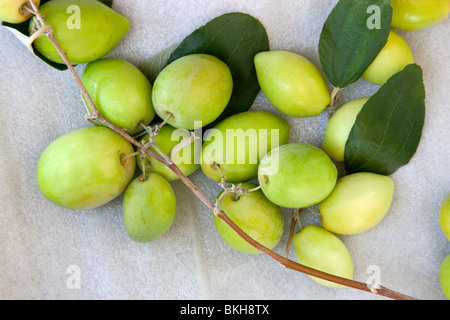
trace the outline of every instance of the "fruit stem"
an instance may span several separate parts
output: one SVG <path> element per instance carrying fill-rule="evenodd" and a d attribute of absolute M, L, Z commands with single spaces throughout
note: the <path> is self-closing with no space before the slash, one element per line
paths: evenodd
<path fill-rule="evenodd" d="M 246 195 L 250 194 L 250 191 L 242 188 L 242 184 L 237 185 L 233 185 L 229 187 L 226 187 L 225 183 L 225 179 L 222 179 L 222 180 L 219 184 L 224 190 L 218 199 L 215 201 L 214 206 L 215 207 L 213 211 L 215 213 L 220 213 L 220 205 L 223 199 L 229 194 L 233 194 L 238 197 L 242 195 Z M 240 199 L 235 200 L 236 201 Z"/>
<path fill-rule="evenodd" d="M 327 108 L 329 111 L 328 118 L 331 119 L 338 105 L 340 97 L 341 91 L 341 89 L 339 88 L 334 87 L 334 88 L 331 95 L 331 100 L 330 104 Z"/>
<path fill-rule="evenodd" d="M 29 0 L 28 2 L 24 3 L 21 9 L 22 14 L 23 16 L 27 16 L 28 14 L 37 15 L 38 13 L 39 12 L 33 9 L 34 0 Z M 28 13 L 27 14 L 23 14 L 24 11 Z M 31 6 L 31 7 L 29 6 L 30 4 Z"/>
<path fill-rule="evenodd" d="M 191 137 L 187 138 L 184 139 L 171 150 L 170 159 L 173 163 L 177 153 L 181 150 L 195 142 L 196 140 L 200 140 L 202 139 L 194 134 L 196 133 L 191 133 Z"/>
<path fill-rule="evenodd" d="M 167 156 L 159 147 L 156 143 L 156 137 L 160 131 L 161 129 L 165 124 L 165 122 L 164 122 L 160 125 L 155 127 L 154 131 L 151 126 L 145 126 L 144 124 L 140 123 L 140 124 L 145 130 L 149 135 L 149 140 L 146 144 L 144 140 L 141 142 L 145 145 L 142 149 L 142 154 L 147 153 L 147 152 L 151 146 L 154 150 L 164 159 L 165 163 L 173 163 L 172 159 Z"/>
<path fill-rule="evenodd" d="M 134 157 L 140 154 L 140 152 L 136 152 L 132 153 L 129 153 L 131 154 L 121 156 L 121 163 L 124 164 L 127 159 Z"/>
<path fill-rule="evenodd" d="M 287 242 L 285 254 L 286 259 L 287 258 L 289 258 L 289 255 L 292 241 L 295 230 L 296 225 L 298 220 L 299 220 L 299 215 L 302 211 L 303 213 L 303 209 L 294 209 L 292 215 L 291 225 L 289 235 Z"/>
<path fill-rule="evenodd" d="M 97 120 L 117 133 L 136 147 L 145 150 L 145 153 L 162 163 L 172 170 L 180 179 L 198 198 L 202 203 L 231 228 L 244 240 L 255 248 L 274 260 L 279 262 L 284 268 L 292 270 L 315 277 L 356 289 L 398 300 L 416 300 L 416 299 L 383 287 L 376 288 L 376 290 L 367 284 L 339 277 L 316 270 L 302 265 L 282 256 L 267 248 L 249 236 L 232 221 L 216 204 L 220 202 L 220 198 L 215 204 L 193 184 L 175 164 L 168 159 L 161 156 L 151 150 L 143 144 L 109 121 L 99 112 L 77 73 L 55 37 L 52 29 L 47 26 L 42 15 L 33 1 L 30 2 L 33 12 L 40 23 L 42 28 L 48 28 L 45 33 L 53 44 L 76 81 L 88 103 L 92 109 L 89 113 L 90 120 Z M 239 186 L 234 186 L 225 190 L 224 194 L 231 192 L 235 192 Z M 334 99 L 340 90 L 335 89 Z"/>

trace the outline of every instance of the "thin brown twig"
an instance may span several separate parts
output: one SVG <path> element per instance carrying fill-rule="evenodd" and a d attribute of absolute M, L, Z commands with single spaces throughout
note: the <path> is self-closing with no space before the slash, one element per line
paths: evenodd
<path fill-rule="evenodd" d="M 249 236 L 241 229 L 203 193 L 193 184 L 173 162 L 169 162 L 159 155 L 147 148 L 146 153 L 158 161 L 168 166 L 205 206 L 213 212 L 240 236 L 244 240 L 265 255 L 280 263 L 284 268 L 296 271 L 311 276 L 339 284 L 351 288 L 387 297 L 391 299 L 400 300 L 417 300 L 414 298 L 391 290 L 381 286 L 376 288 L 361 282 L 339 277 L 329 274 L 304 266 L 278 254 L 262 245 Z M 34 12 L 42 27 L 47 29 L 45 33 L 53 44 L 79 86 L 83 95 L 92 109 L 89 115 L 91 120 L 96 120 L 119 134 L 125 139 L 138 148 L 143 149 L 144 145 L 105 118 L 98 110 L 77 73 L 59 44 L 55 37 L 52 29 L 47 27 L 44 18 L 33 1 L 29 1 Z"/>
<path fill-rule="evenodd" d="M 289 258 L 290 250 L 294 233 L 295 232 L 295 228 L 298 221 L 299 215 L 302 211 L 303 213 L 303 209 L 294 209 L 292 215 L 291 224 L 288 238 L 286 246 L 285 257 L 288 258 Z"/>

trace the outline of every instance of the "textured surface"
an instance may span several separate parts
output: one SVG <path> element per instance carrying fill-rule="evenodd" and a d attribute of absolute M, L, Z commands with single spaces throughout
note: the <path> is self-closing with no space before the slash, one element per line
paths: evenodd
<path fill-rule="evenodd" d="M 211 214 L 180 181 L 172 183 L 179 203 L 174 225 L 163 238 L 148 244 L 136 244 L 128 238 L 122 220 L 121 198 L 97 210 L 74 212 L 55 207 L 40 194 L 35 181 L 35 171 L 38 158 L 47 145 L 63 133 L 88 125 L 84 120 L 85 112 L 77 85 L 69 73 L 54 70 L 38 60 L 7 30 L 0 28 L 0 105 L 1 115 L 0 138 L 0 179 L 2 186 L 0 193 L 0 298 L 9 299 L 385 299 L 378 296 L 350 289 L 338 290 L 319 286 L 304 275 L 286 270 L 266 256 L 246 256 L 230 249 L 219 237 L 214 228 Z M 449 54 L 450 18 L 435 26 L 421 31 L 401 32 L 415 54 L 416 62 L 423 67 L 427 96 L 427 117 L 422 142 L 412 162 L 393 176 L 396 186 L 393 206 L 381 224 L 364 234 L 342 237 L 349 248 L 355 262 L 355 279 L 364 282 L 371 276 L 367 271 L 372 265 L 379 269 L 382 286 L 422 299 L 444 299 L 438 280 L 439 267 L 446 255 L 450 253 L 450 244 L 440 230 L 438 215 L 440 204 L 450 189 L 450 140 L 448 126 L 450 119 L 450 58 Z M 138 65 L 167 47 L 179 42 L 194 30 L 217 16 L 227 12 L 240 11 L 253 15 L 265 25 L 270 38 L 272 49 L 290 50 L 302 54 L 318 65 L 318 44 L 321 28 L 336 1 L 306 0 L 252 0 L 202 1 L 194 0 L 136 1 L 116 0 L 114 8 L 131 20 L 130 33 L 110 55 L 127 60 Z M 293 126 L 291 140 L 320 146 L 327 118 L 325 113 L 315 118 L 298 120 L 285 117 Z M 342 92 L 342 103 L 355 98 L 373 94 L 378 87 L 361 80 Z M 192 176 L 193 182 L 213 200 L 220 188 L 198 172 Z M 269 110 L 279 114 L 261 93 L 254 103 L 254 109 Z M 80 289 L 70 289 L 71 266 L 80 271 Z M 320 221 L 306 211 L 302 218 L 303 225 Z M 276 250 L 283 254 L 285 241 Z M 76 67 L 81 74 L 83 65 Z M 291 212 L 285 211 L 287 221 Z"/>

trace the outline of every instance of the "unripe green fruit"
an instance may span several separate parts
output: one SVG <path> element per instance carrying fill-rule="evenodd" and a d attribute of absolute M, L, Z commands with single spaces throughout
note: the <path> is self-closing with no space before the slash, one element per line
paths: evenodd
<path fill-rule="evenodd" d="M 296 257 L 299 263 L 308 267 L 343 278 L 353 280 L 353 263 L 351 255 L 348 249 L 342 241 L 329 231 L 314 225 L 309 225 L 293 236 L 293 245 Z M 311 279 L 324 286 L 336 288 L 345 288 L 345 286 L 321 279 L 316 277 L 310 276 Z"/>
<path fill-rule="evenodd" d="M 446 297 L 450 300 L 450 255 L 448 255 L 444 260 L 441 265 L 439 276 L 440 283 L 442 290 Z"/>
<path fill-rule="evenodd" d="M 175 128 L 190 130 L 201 128 L 215 121 L 223 112 L 230 101 L 233 90 L 233 80 L 231 72 L 228 66 L 219 59 L 213 56 L 204 54 L 193 54 L 177 59 L 161 71 L 155 81 L 153 89 L 153 104 L 157 114 Z"/>
<path fill-rule="evenodd" d="M 398 33 L 391 30 L 387 43 L 374 61 L 365 72 L 362 77 L 366 80 L 377 85 L 382 85 L 394 75 L 403 70 L 406 66 L 415 62 L 414 57 L 407 43 Z"/>
<path fill-rule="evenodd" d="M 104 117 L 117 126 L 122 129 L 126 129 L 130 134 L 135 134 L 144 130 L 141 125 L 147 126 L 155 117 L 155 113 L 152 103 L 152 87 L 149 81 L 139 69 L 129 62 L 120 59 L 112 58 L 104 58 L 90 63 L 87 65 L 81 79 L 94 103 L 99 111 Z"/>
<path fill-rule="evenodd" d="M 249 111 L 234 115 L 224 120 L 214 127 L 206 137 L 203 146 L 203 153 L 202 169 L 205 175 L 211 179 L 220 182 L 222 177 L 225 177 L 227 182 L 234 183 L 248 181 L 257 177 L 259 162 L 268 152 L 277 147 L 288 143 L 290 134 L 290 126 L 288 122 L 275 114 L 263 111 Z"/>
<path fill-rule="evenodd" d="M 450 12 L 450 0 L 391 0 L 391 4 L 393 9 L 392 27 L 397 29 L 413 31 L 423 29 L 434 25 L 447 18 Z"/>
<path fill-rule="evenodd" d="M 331 103 L 331 96 L 325 81 L 318 68 L 307 59 L 295 53 L 284 51 L 269 51 L 258 53 L 255 57 L 255 64 L 258 80 L 262 90 L 270 102 L 278 109 L 286 115 L 298 118 L 305 118 L 317 116 Z"/>
<path fill-rule="evenodd" d="M 331 194 L 323 201 L 317 205 L 322 218 L 322 224 L 325 229 L 331 232 L 339 234 L 352 235 L 364 232 L 378 225 L 388 212 L 392 203 L 394 192 L 394 181 L 389 177 L 372 173 L 363 172 L 346 176 L 338 180 L 335 188 Z"/>
<path fill-rule="evenodd" d="M 260 190 L 256 190 L 247 195 L 227 194 L 220 203 L 220 209 L 240 228 L 253 239 L 267 248 L 271 250 L 277 246 L 283 236 L 284 230 L 284 220 L 281 208 L 275 205 L 268 200 Z M 217 231 L 224 241 L 231 247 L 236 250 L 246 254 L 259 254 L 260 252 L 240 237 L 235 231 L 219 218 L 214 215 L 213 219 Z M 242 189 L 249 190 L 258 186 L 251 183 L 242 183 Z"/>
<path fill-rule="evenodd" d="M 334 160 L 338 162 L 343 162 L 345 158 L 345 147 L 349 137 L 349 135 L 354 125 L 358 115 L 364 105 L 369 99 L 369 97 L 356 99 L 345 104 L 336 111 L 329 121 L 327 125 L 322 146 L 323 150 Z"/>
<path fill-rule="evenodd" d="M 201 141 L 197 140 L 183 148 L 174 154 L 173 162 L 182 172 L 186 177 L 197 171 L 200 167 L 199 153 L 201 152 Z M 191 135 L 189 131 L 175 128 L 166 124 L 161 129 L 155 138 L 155 143 L 158 147 L 165 155 L 170 156 L 173 150 L 182 140 L 190 137 Z M 179 178 L 170 168 L 148 155 L 144 160 L 145 172 L 154 172 L 159 174 L 169 181 L 179 180 Z M 139 168 L 143 170 L 142 160 L 140 155 L 137 155 L 137 163 Z M 147 133 L 141 140 L 148 142 L 150 137 Z M 158 152 L 152 147 L 149 148 L 156 153 Z"/>
<path fill-rule="evenodd" d="M 266 197 L 274 203 L 282 207 L 293 208 L 305 208 L 317 204 L 326 198 L 335 187 L 338 175 L 337 168 L 329 157 L 320 149 L 316 147 L 304 144 L 286 144 L 268 153 L 261 162 L 258 172 L 258 176 L 259 182 Z"/>
<path fill-rule="evenodd" d="M 0 0 L 0 20 L 10 23 L 15 24 L 19 24 L 24 22 L 33 16 L 32 14 L 24 10 L 23 7 L 30 0 Z M 33 0 L 38 8 L 40 4 L 40 0 Z M 30 9 L 32 9 L 31 6 L 30 4 Z"/>
<path fill-rule="evenodd" d="M 133 241 L 140 242 L 149 242 L 159 238 L 165 234 L 170 228 L 174 222 L 176 211 L 176 198 L 173 190 L 170 184 L 162 177 L 155 173 L 149 173 L 145 181 L 140 177 L 133 180 L 129 185 L 124 193 L 123 206 L 123 216 L 124 222 L 128 235 Z"/>
<path fill-rule="evenodd" d="M 113 49 L 127 33 L 130 27 L 127 19 L 113 10 L 109 7 L 101 2 L 94 0 L 52 0 L 40 6 L 40 12 L 44 14 L 46 23 L 51 26 L 56 39 L 72 64 L 81 64 L 91 62 L 103 57 Z M 52 62 L 64 64 L 64 62 L 48 36 L 44 34 L 38 37 L 34 42 L 35 49 Z M 30 22 L 30 31 L 33 32 L 39 22 L 34 17 Z M 73 8 L 75 13 L 67 13 L 69 8 Z"/>
<path fill-rule="evenodd" d="M 444 234 L 448 239 L 450 242 L 450 194 L 448 194 L 445 198 L 441 206 L 440 211 L 440 223 L 442 230 Z"/>
<path fill-rule="evenodd" d="M 111 201 L 120 195 L 125 189 L 134 176 L 136 162 L 133 156 L 123 161 L 122 158 L 134 152 L 133 146 L 118 134 L 108 128 L 98 126 L 80 129 L 70 132 L 58 138 L 49 145 L 42 154 L 38 162 L 36 180 L 43 195 L 58 206 L 69 209 L 90 209 L 99 207 Z"/>

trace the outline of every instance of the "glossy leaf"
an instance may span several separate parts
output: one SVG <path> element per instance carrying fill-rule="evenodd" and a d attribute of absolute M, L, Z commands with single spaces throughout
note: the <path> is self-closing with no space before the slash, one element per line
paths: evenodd
<path fill-rule="evenodd" d="M 146 76 L 150 81 L 153 84 L 155 80 L 158 75 L 167 64 L 171 56 L 175 50 L 180 44 L 176 44 L 162 51 L 140 65 L 139 68 Z"/>
<path fill-rule="evenodd" d="M 326 77 L 331 84 L 337 88 L 344 88 L 360 79 L 364 72 L 376 58 L 387 42 L 390 30 L 392 19 L 392 8 L 389 0 L 340 0 L 330 14 L 324 25 L 321 35 L 319 45 L 319 54 L 322 67 Z"/>
<path fill-rule="evenodd" d="M 364 105 L 358 116 L 347 141 L 345 153 L 345 165 L 347 173 L 370 172 L 385 175 L 391 175 L 403 166 L 409 163 L 416 152 L 422 135 L 425 117 L 425 89 L 423 81 L 423 73 L 421 67 L 415 64 L 411 64 L 387 81 Z"/>

